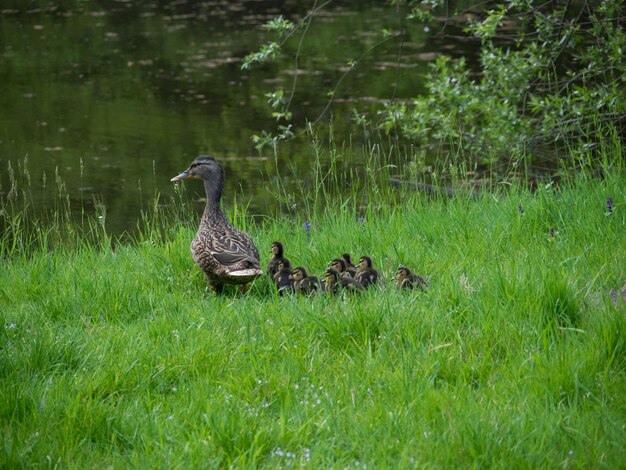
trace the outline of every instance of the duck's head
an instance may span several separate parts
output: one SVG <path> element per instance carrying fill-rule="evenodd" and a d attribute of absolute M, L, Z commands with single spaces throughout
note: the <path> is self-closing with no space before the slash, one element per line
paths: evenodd
<path fill-rule="evenodd" d="M 411 276 L 411 271 L 406 267 L 399 267 L 396 272 L 395 279 L 398 283 L 400 283 Z"/>
<path fill-rule="evenodd" d="M 300 281 L 308 277 L 308 274 L 305 268 L 301 266 L 300 266 L 293 269 L 292 272 L 291 276 L 293 281 Z"/>
<path fill-rule="evenodd" d="M 282 257 L 284 252 L 284 248 L 282 243 L 279 241 L 274 241 L 271 246 L 271 250 L 270 250 L 273 255 L 277 257 Z"/>
<path fill-rule="evenodd" d="M 291 270 L 291 264 L 289 260 L 285 258 L 281 258 L 281 259 L 278 263 L 278 271 L 287 270 Z"/>
<path fill-rule="evenodd" d="M 184 179 L 193 178 L 212 181 L 213 180 L 224 183 L 224 171 L 222 165 L 213 158 L 213 157 L 205 155 L 201 155 L 194 160 L 186 170 L 171 179 L 172 182 L 176 182 Z"/>
<path fill-rule="evenodd" d="M 327 268 L 325 272 L 324 278 L 327 286 L 331 286 L 334 285 L 339 282 L 340 276 L 339 272 L 336 270 L 332 268 Z"/>
<path fill-rule="evenodd" d="M 346 271 L 347 267 L 345 259 L 341 258 L 336 258 L 332 260 L 330 264 L 330 268 L 340 273 Z"/>
<path fill-rule="evenodd" d="M 343 253 L 341 256 L 341 257 L 345 262 L 348 265 L 352 265 L 351 255 L 348 253 Z"/>
<path fill-rule="evenodd" d="M 359 259 L 358 266 L 359 270 L 364 271 L 364 270 L 372 268 L 373 263 L 371 258 L 368 256 L 363 256 Z"/>

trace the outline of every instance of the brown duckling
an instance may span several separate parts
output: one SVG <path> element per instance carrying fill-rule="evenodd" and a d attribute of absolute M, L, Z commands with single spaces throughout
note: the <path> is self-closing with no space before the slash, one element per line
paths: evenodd
<path fill-rule="evenodd" d="M 423 289 L 430 287 L 427 278 L 419 275 L 413 274 L 409 268 L 405 267 L 399 267 L 396 273 L 395 279 L 397 287 L 402 289 L 406 288 L 410 289 L 414 288 Z"/>
<path fill-rule="evenodd" d="M 269 277 L 273 279 L 275 275 L 278 271 L 278 264 L 281 259 L 284 258 L 284 248 L 283 244 L 279 241 L 274 241 L 271 246 L 270 252 L 273 254 L 269 261 L 266 271 Z"/>
<path fill-rule="evenodd" d="M 330 263 L 330 268 L 336 270 L 342 278 L 351 278 L 353 277 L 348 270 L 346 261 L 342 258 L 334 258 Z"/>
<path fill-rule="evenodd" d="M 354 279 L 359 282 L 362 286 L 366 288 L 376 285 L 378 281 L 378 272 L 375 268 L 374 270 L 372 260 L 369 256 L 362 256 L 359 260 L 358 265 L 358 271 Z"/>
<path fill-rule="evenodd" d="M 293 291 L 293 284 L 292 277 L 291 264 L 289 260 L 285 258 L 281 258 L 278 262 L 277 271 L 273 278 L 275 284 L 277 288 L 279 295 Z"/>
<path fill-rule="evenodd" d="M 221 164 L 212 157 L 205 155 L 201 155 L 194 160 L 186 170 L 171 179 L 172 183 L 191 178 L 203 180 L 206 196 L 206 204 L 197 233 L 191 244 L 191 251 L 193 259 L 205 274 L 206 278 L 215 291 L 219 293 L 223 290 L 225 284 L 239 284 L 245 286 L 263 273 L 260 267 L 258 251 L 249 235 L 237 229 L 230 223 L 221 209 L 221 200 L 224 187 L 224 170 Z"/>
<path fill-rule="evenodd" d="M 625 280 L 623 287 L 620 289 L 613 289 L 609 290 L 608 294 L 610 297 L 613 305 L 617 305 L 618 301 L 622 301 L 626 304 L 626 282 Z"/>
<path fill-rule="evenodd" d="M 332 294 L 338 294 L 342 290 L 350 292 L 356 292 L 364 289 L 362 285 L 350 277 L 342 277 L 338 271 L 332 268 L 327 268 L 325 272 L 325 292 Z"/>
<path fill-rule="evenodd" d="M 306 269 L 302 266 L 300 266 L 293 269 L 291 276 L 293 283 L 294 290 L 299 293 L 304 294 L 311 294 L 320 291 L 321 287 L 319 279 L 315 276 L 309 276 Z"/>
<path fill-rule="evenodd" d="M 340 256 L 345 262 L 346 266 L 345 270 L 349 273 L 351 277 L 355 277 L 358 271 L 357 267 L 352 263 L 351 256 L 349 253 L 344 253 Z"/>

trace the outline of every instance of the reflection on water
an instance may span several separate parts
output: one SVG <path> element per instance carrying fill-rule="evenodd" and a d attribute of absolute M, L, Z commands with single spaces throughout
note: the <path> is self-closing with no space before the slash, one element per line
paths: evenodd
<path fill-rule="evenodd" d="M 209 153 L 224 161 L 227 173 L 227 196 L 243 195 L 252 213 L 272 212 L 276 203 L 264 186 L 276 175 L 275 158 L 269 149 L 259 156 L 250 136 L 274 125 L 263 94 L 279 87 L 290 89 L 295 75 L 299 83 L 293 100 L 294 122 L 299 125 L 318 116 L 327 104 L 327 94 L 344 71 L 347 63 L 379 39 L 382 29 L 397 30 L 399 17 L 385 2 L 336 3 L 316 16 L 302 44 L 298 67 L 281 73 L 275 65 L 265 65 L 246 72 L 241 70 L 242 58 L 270 37 L 259 26 L 280 13 L 294 22 L 305 15 L 309 6 L 297 1 L 156 1 L 148 2 L 83 0 L 77 2 L 4 0 L 0 12 L 1 78 L 3 85 L 0 110 L 0 195 L 5 197 L 8 190 L 7 165 L 28 158 L 32 188 L 30 196 L 38 206 L 47 203 L 56 167 L 65 182 L 76 209 L 83 203 L 89 211 L 95 194 L 107 205 L 107 227 L 114 233 L 133 229 L 147 194 L 173 194 L 169 179 L 183 169 L 198 154 Z M 381 45 L 375 57 L 367 58 L 342 82 L 332 108 L 335 135 L 347 138 L 352 130 L 350 117 L 353 106 L 364 112 L 389 97 L 411 97 L 420 92 L 426 64 L 437 55 L 436 48 L 459 45 L 441 42 L 417 24 L 406 31 L 400 57 L 398 40 Z M 293 166 L 305 172 L 312 152 L 305 136 L 281 146 L 278 156 L 278 168 Z M 287 46 L 289 64 L 298 45 L 296 40 Z M 352 138 L 355 144 L 361 136 L 357 133 Z"/>

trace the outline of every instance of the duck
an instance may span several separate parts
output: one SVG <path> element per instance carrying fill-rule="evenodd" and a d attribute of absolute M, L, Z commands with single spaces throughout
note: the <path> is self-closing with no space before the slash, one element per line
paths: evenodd
<path fill-rule="evenodd" d="M 275 284 L 278 291 L 279 295 L 283 295 L 293 290 L 293 285 L 291 264 L 289 260 L 285 258 L 281 258 L 278 262 L 277 271 L 273 278 Z"/>
<path fill-rule="evenodd" d="M 268 263 L 267 272 L 268 276 L 273 279 L 278 270 L 278 264 L 280 260 L 284 257 L 284 247 L 281 241 L 274 241 L 271 246 L 270 252 L 273 254 Z"/>
<path fill-rule="evenodd" d="M 319 279 L 315 276 L 309 276 L 306 268 L 302 266 L 298 266 L 292 270 L 292 278 L 294 289 L 297 292 L 301 294 L 311 294 L 319 291 L 321 287 Z"/>
<path fill-rule="evenodd" d="M 224 168 L 213 156 L 202 155 L 193 160 L 187 169 L 170 180 L 176 182 L 191 178 L 203 180 L 206 196 L 206 205 L 200 221 L 198 230 L 190 245 L 192 257 L 196 263 L 204 273 L 209 283 L 216 293 L 221 293 L 226 285 L 241 285 L 244 291 L 249 282 L 264 274 L 260 267 L 259 252 L 254 243 L 248 234 L 235 228 L 229 221 L 221 209 L 221 200 L 224 187 Z"/>
<path fill-rule="evenodd" d="M 344 253 L 340 256 L 345 262 L 346 266 L 345 270 L 351 275 L 349 276 L 355 277 L 358 271 L 357 267 L 352 263 L 351 255 L 348 253 Z"/>
<path fill-rule="evenodd" d="M 347 268 L 347 264 L 344 258 L 336 258 L 331 261 L 329 267 L 337 271 L 342 278 L 351 278 L 353 277 Z"/>
<path fill-rule="evenodd" d="M 362 286 L 366 288 L 376 285 L 378 281 L 378 271 L 373 268 L 373 263 L 371 257 L 367 256 L 362 256 L 357 264 L 358 270 L 354 279 L 359 282 Z"/>
<path fill-rule="evenodd" d="M 402 266 L 397 269 L 395 278 L 397 287 L 401 289 L 408 289 L 417 288 L 422 290 L 430 286 L 429 285 L 427 278 L 419 275 L 413 274 L 409 268 Z"/>
<path fill-rule="evenodd" d="M 357 281 L 350 277 L 342 277 L 338 271 L 332 268 L 326 268 L 324 280 L 326 293 L 337 294 L 342 290 L 350 292 L 357 292 L 363 290 L 363 286 Z"/>

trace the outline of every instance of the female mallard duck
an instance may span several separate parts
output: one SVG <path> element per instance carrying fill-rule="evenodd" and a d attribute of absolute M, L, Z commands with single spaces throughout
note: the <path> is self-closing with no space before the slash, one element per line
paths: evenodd
<path fill-rule="evenodd" d="M 280 295 L 293 290 L 293 284 L 292 275 L 291 264 L 289 260 L 285 258 L 281 258 L 278 262 L 277 271 L 273 278 L 275 284 Z"/>
<path fill-rule="evenodd" d="M 418 288 L 423 290 L 429 286 L 428 280 L 424 277 L 412 273 L 410 269 L 406 267 L 399 267 L 396 273 L 395 279 L 397 287 L 403 289 L 407 288 L 410 289 L 414 288 Z"/>
<path fill-rule="evenodd" d="M 297 292 L 303 294 L 311 294 L 319 291 L 321 287 L 319 280 L 316 276 L 309 276 L 307 271 L 302 265 L 293 269 L 291 278 L 292 278 L 294 289 Z"/>
<path fill-rule="evenodd" d="M 221 292 L 225 284 L 246 284 L 263 274 L 259 261 L 259 252 L 248 235 L 232 226 L 222 211 L 220 206 L 224 183 L 224 169 L 213 157 L 203 155 L 196 158 L 190 165 L 188 169 L 171 179 L 174 182 L 189 178 L 203 179 L 206 195 L 206 206 L 200 222 L 198 231 L 191 244 L 191 251 L 193 259 L 205 274 L 209 282 L 216 292 Z"/>
<path fill-rule="evenodd" d="M 342 290 L 349 292 L 356 292 L 362 290 L 363 288 L 359 282 L 350 277 L 342 277 L 338 271 L 332 268 L 327 268 L 325 272 L 325 291 L 332 294 L 338 294 Z"/>
<path fill-rule="evenodd" d="M 268 276 L 273 279 L 274 275 L 278 272 L 278 264 L 280 260 L 284 257 L 284 249 L 283 244 L 279 241 L 274 241 L 271 246 L 270 252 L 273 254 L 268 263 L 267 270 Z"/>
<path fill-rule="evenodd" d="M 357 265 L 358 271 L 354 279 L 359 282 L 362 286 L 366 288 L 376 285 L 378 281 L 378 272 L 373 267 L 372 259 L 368 256 L 362 256 L 359 260 Z"/>

